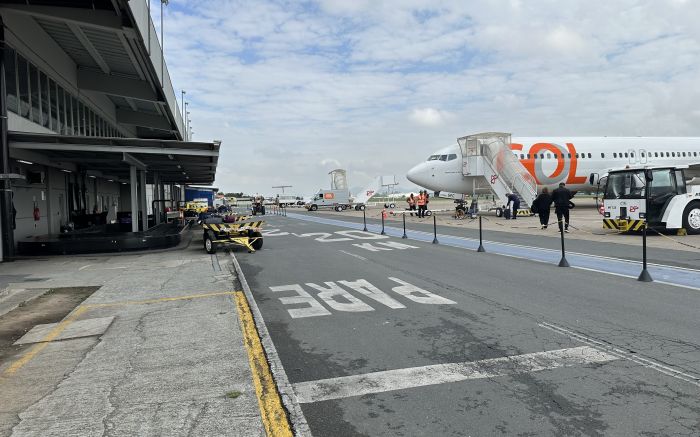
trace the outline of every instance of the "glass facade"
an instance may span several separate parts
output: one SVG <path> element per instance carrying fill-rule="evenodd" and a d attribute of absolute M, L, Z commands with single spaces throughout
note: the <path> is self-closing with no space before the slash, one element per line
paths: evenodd
<path fill-rule="evenodd" d="M 72 94 L 54 81 L 50 77 L 11 48 L 7 47 L 4 52 L 5 58 L 5 73 L 7 96 L 7 109 L 35 123 L 60 134 L 69 135 L 96 136 L 109 136 L 124 137 L 113 125 L 90 109 L 79 97 Z"/>

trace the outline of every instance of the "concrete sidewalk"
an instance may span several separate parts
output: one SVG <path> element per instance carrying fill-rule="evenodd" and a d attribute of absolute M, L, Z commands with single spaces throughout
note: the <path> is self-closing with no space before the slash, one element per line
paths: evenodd
<path fill-rule="evenodd" d="M 239 290 L 229 254 L 208 255 L 193 241 L 193 246 L 183 250 L 156 253 L 113 256 L 61 257 L 17 261 L 0 265 L 0 276 L 8 277 L 8 289 L 100 286 L 98 290 L 61 322 L 55 330 L 63 330 L 73 323 L 94 319 L 114 318 L 102 335 L 89 335 L 22 346 L 21 358 L 0 366 L 0 436 L 77 436 L 222 435 L 257 436 L 265 433 L 235 299 Z"/>

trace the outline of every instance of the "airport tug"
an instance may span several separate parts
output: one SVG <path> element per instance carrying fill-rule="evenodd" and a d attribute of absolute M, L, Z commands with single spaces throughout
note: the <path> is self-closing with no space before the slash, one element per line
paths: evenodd
<path fill-rule="evenodd" d="M 212 254 L 221 246 L 230 246 L 232 245 L 245 247 L 250 254 L 262 248 L 263 244 L 263 238 L 261 231 L 264 221 L 243 222 L 252 218 L 247 216 L 240 216 L 235 218 L 235 223 L 202 223 L 202 227 L 204 232 L 204 247 L 207 253 Z"/>
<path fill-rule="evenodd" d="M 649 227 L 679 230 L 678 233 L 700 234 L 700 185 L 685 182 L 693 180 L 694 169 L 689 171 L 688 166 L 673 166 L 669 167 L 637 167 L 611 171 L 599 181 L 599 188 L 603 188 L 603 227 L 621 232 L 641 231 L 647 222 Z"/>

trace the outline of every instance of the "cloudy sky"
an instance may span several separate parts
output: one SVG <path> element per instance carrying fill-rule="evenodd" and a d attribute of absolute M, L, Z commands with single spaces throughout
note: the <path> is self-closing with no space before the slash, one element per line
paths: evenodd
<path fill-rule="evenodd" d="M 176 90 L 186 89 L 195 140 L 221 139 L 223 143 L 215 185 L 226 191 L 273 193 L 272 185 L 294 185 L 292 192 L 305 195 L 329 186 L 328 170 L 347 168 L 350 187 L 363 186 L 378 175 L 395 174 L 404 187 L 406 170 L 438 148 L 454 143 L 457 137 L 481 131 L 506 131 L 518 136 L 648 135 L 669 136 L 700 136 L 700 0 L 566 0 L 494 0 L 490 1 L 356 0 L 286 1 L 248 0 L 171 0 L 164 17 L 166 59 Z M 160 18 L 159 2 L 153 1 L 153 19 L 158 27 Z"/>

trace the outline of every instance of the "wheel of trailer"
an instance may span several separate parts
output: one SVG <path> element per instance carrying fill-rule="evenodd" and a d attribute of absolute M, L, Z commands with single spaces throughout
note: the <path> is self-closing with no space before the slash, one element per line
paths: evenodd
<path fill-rule="evenodd" d="M 309 209 L 311 211 L 316 211 L 318 208 L 318 206 L 314 204 L 312 204 Z"/>
<path fill-rule="evenodd" d="M 262 235 L 261 233 L 256 231 L 252 233 L 250 238 L 258 238 L 251 243 L 252 246 L 256 251 L 261 249 L 263 245 L 263 240 Z"/>
<path fill-rule="evenodd" d="M 342 207 L 340 206 L 335 206 L 334 209 L 337 213 L 338 212 L 342 211 Z"/>
<path fill-rule="evenodd" d="M 425 216 L 432 216 L 432 211 L 430 210 L 426 210 L 425 212 Z"/>
<path fill-rule="evenodd" d="M 390 209 L 394 209 L 396 207 L 395 203 L 390 203 L 389 206 Z"/>
<path fill-rule="evenodd" d="M 500 208 L 496 208 L 496 216 L 500 218 L 501 217 L 503 216 L 503 210 Z"/>
<path fill-rule="evenodd" d="M 341 205 L 341 209 L 344 211 L 346 210 L 348 206 L 346 205 Z"/>
<path fill-rule="evenodd" d="M 211 237 L 209 234 L 205 234 L 204 241 L 204 247 L 207 253 L 210 254 L 214 254 L 216 251 L 216 246 Z"/>
<path fill-rule="evenodd" d="M 366 208 L 366 206 L 364 205 L 359 205 L 358 208 L 359 211 L 364 211 Z"/>
<path fill-rule="evenodd" d="M 688 234 L 700 234 L 700 202 L 693 201 L 685 209 L 683 215 L 683 226 L 686 230 Z"/>

